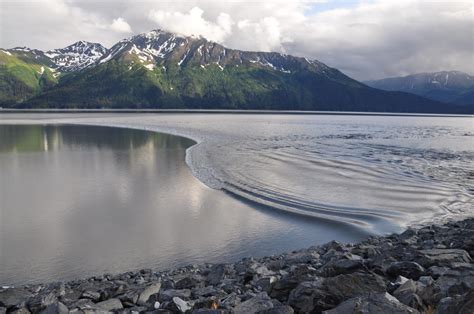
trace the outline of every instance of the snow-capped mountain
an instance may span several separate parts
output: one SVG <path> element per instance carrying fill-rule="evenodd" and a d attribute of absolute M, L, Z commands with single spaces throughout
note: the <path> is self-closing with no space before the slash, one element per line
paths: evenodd
<path fill-rule="evenodd" d="M 389 91 L 401 91 L 415 94 L 436 100 L 447 102 L 458 102 L 459 97 L 463 98 L 463 95 L 474 90 L 474 76 L 458 71 L 439 71 L 441 72 L 425 73 L 421 73 L 400 77 L 389 78 L 364 82 L 369 86 Z M 470 104 L 474 104 L 474 99 L 472 99 Z"/>
<path fill-rule="evenodd" d="M 405 93 L 383 91 L 369 87 L 318 61 L 274 52 L 259 52 L 231 49 L 197 36 L 184 36 L 160 30 L 154 30 L 119 41 L 108 50 L 101 45 L 81 41 L 62 49 L 56 49 L 45 52 L 23 48 L 0 50 L 0 63 L 12 65 L 0 68 L 0 75 L 6 78 L 6 88 L 0 91 L 0 106 L 30 108 L 175 108 L 306 110 L 328 110 L 351 111 L 454 113 L 467 112 L 469 108 L 441 103 Z"/>
<path fill-rule="evenodd" d="M 107 49 L 100 44 L 83 41 L 79 41 L 64 48 L 49 50 L 44 54 L 49 57 L 56 66 L 57 70 L 61 72 L 72 72 L 81 70 L 93 64 L 105 54 L 107 53 Z"/>
<path fill-rule="evenodd" d="M 98 62 L 104 63 L 112 59 L 126 58 L 135 55 L 140 63 L 150 70 L 154 69 L 156 65 L 163 65 L 168 62 L 173 62 L 182 67 L 189 65 L 197 65 L 204 68 L 210 65 L 216 65 L 222 70 L 226 67 L 253 66 L 263 67 L 285 73 L 289 73 L 300 70 L 309 70 L 323 75 L 332 76 L 341 74 L 340 78 L 348 78 L 338 71 L 325 65 L 319 61 L 272 52 L 260 52 L 242 51 L 228 48 L 199 36 L 184 36 L 160 30 L 154 30 L 147 33 L 140 34 L 123 40 L 114 45 Z"/>

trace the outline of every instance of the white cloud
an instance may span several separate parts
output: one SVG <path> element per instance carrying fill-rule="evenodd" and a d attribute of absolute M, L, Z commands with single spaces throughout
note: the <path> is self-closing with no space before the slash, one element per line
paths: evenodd
<path fill-rule="evenodd" d="M 190 9 L 189 12 L 182 13 L 178 11 L 174 11 L 152 10 L 149 14 L 149 18 L 156 23 L 158 27 L 174 32 L 185 35 L 200 35 L 210 40 L 218 42 L 223 42 L 231 33 L 233 21 L 229 14 L 220 12 L 215 21 L 206 20 L 203 16 L 204 11 L 197 6 Z"/>
<path fill-rule="evenodd" d="M 119 18 L 114 19 L 111 25 L 111 29 L 112 29 L 115 31 L 125 33 L 131 33 L 132 31 L 131 27 L 130 26 L 123 18 L 119 17 Z"/>
<path fill-rule="evenodd" d="M 233 48 L 251 50 L 277 51 L 317 59 L 339 69 L 358 79 L 378 78 L 424 71 L 448 70 L 453 69 L 474 73 L 474 2 L 465 1 L 385 0 L 323 1 L 288 0 L 218 1 L 206 0 L 179 1 L 143 0 L 138 2 L 129 0 L 104 0 L 100 1 L 82 0 L 0 0 L 2 8 L 0 12 L 0 46 L 5 48 L 21 45 L 44 49 L 61 47 L 81 39 L 99 42 L 110 46 L 132 30 L 137 33 L 159 28 L 187 35 L 199 35 Z"/>

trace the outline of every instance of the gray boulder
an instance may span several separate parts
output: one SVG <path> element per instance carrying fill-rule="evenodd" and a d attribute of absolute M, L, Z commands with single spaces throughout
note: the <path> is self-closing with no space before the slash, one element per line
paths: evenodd
<path fill-rule="evenodd" d="M 410 279 L 418 280 L 420 276 L 424 274 L 425 270 L 421 265 L 415 262 L 401 261 L 403 262 L 397 262 L 391 263 L 389 267 L 387 268 L 386 272 L 389 276 L 393 277 L 400 276 L 398 275 L 403 276 Z"/>
<path fill-rule="evenodd" d="M 414 314 L 420 312 L 401 303 L 394 297 L 387 293 L 376 293 L 350 299 L 342 303 L 333 309 L 322 312 L 325 314 L 345 314 L 349 313 L 372 314 L 380 313 L 389 314 Z"/>
<path fill-rule="evenodd" d="M 435 266 L 449 266 L 454 263 L 471 263 L 472 260 L 467 251 L 460 249 L 430 249 L 426 250 L 420 250 L 416 261 L 425 267 Z"/>
<path fill-rule="evenodd" d="M 145 305 L 148 301 L 150 297 L 151 296 L 160 292 L 161 286 L 161 282 L 159 282 L 154 284 L 153 284 L 146 287 L 139 295 L 137 303 L 140 305 Z"/>
<path fill-rule="evenodd" d="M 241 303 L 234 308 L 233 311 L 236 314 L 246 314 L 257 313 L 266 310 L 274 308 L 274 303 L 270 297 L 264 292 L 262 292 L 244 302 Z"/>
<path fill-rule="evenodd" d="M 96 309 L 104 311 L 110 311 L 119 310 L 123 308 L 123 306 L 120 300 L 116 298 L 112 298 L 95 304 L 94 307 Z"/>

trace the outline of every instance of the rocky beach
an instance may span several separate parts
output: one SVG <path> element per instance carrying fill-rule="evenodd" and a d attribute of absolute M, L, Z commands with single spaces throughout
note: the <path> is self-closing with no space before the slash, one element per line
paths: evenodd
<path fill-rule="evenodd" d="M 343 244 L 335 241 L 322 245 L 279 255 L 259 258 L 246 258 L 234 263 L 194 265 L 166 271 L 147 269 L 119 274 L 107 274 L 73 281 L 31 285 L 19 287 L 2 287 L 0 291 L 0 313 L 105 313 L 109 312 L 126 313 L 329 313 L 474 313 L 474 218 L 463 221 L 408 229 L 404 233 L 378 237 L 373 236 L 358 244 Z"/>

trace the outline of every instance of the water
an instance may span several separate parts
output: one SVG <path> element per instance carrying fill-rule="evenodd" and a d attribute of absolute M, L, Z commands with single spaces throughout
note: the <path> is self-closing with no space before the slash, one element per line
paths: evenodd
<path fill-rule="evenodd" d="M 229 261 L 245 256 L 271 254 L 325 242 L 329 240 L 356 241 L 368 235 L 399 231 L 407 225 L 473 216 L 474 129 L 473 118 L 368 116 L 177 114 L 18 114 L 0 116 L 3 126 L 0 130 L 0 187 L 2 211 L 0 283 L 11 283 L 74 278 L 106 271 L 115 272 L 144 267 L 165 268 L 197 262 Z M 41 126 L 45 123 L 66 123 L 115 126 L 120 128 L 99 128 L 95 126 Z M 182 135 L 195 140 L 198 144 L 184 138 L 148 132 L 143 129 Z"/>

